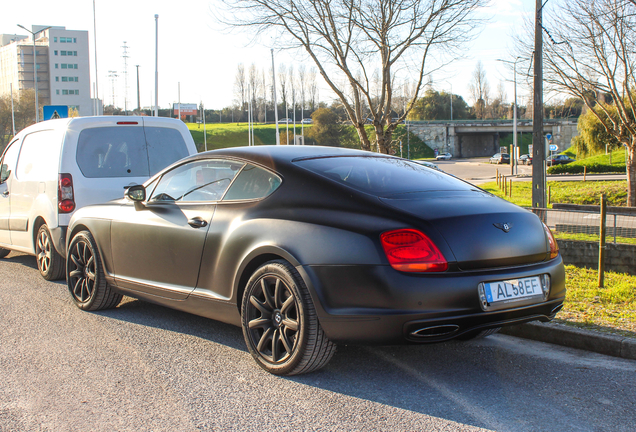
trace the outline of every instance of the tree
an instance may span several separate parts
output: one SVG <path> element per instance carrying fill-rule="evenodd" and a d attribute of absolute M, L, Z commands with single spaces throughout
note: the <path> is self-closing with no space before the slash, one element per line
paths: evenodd
<path fill-rule="evenodd" d="M 237 71 L 235 79 L 234 89 L 236 97 L 240 104 L 240 109 L 241 115 L 235 120 L 240 121 L 243 117 L 243 115 L 246 109 L 247 89 L 247 81 L 244 64 L 240 63 L 237 67 Z"/>
<path fill-rule="evenodd" d="M 485 119 L 487 116 L 487 109 L 490 104 L 490 98 L 489 94 L 490 90 L 489 84 L 487 80 L 485 70 L 481 61 L 479 60 L 473 73 L 473 80 L 469 85 L 469 89 L 474 102 L 473 111 L 477 119 Z"/>
<path fill-rule="evenodd" d="M 338 124 L 338 117 L 336 113 L 327 108 L 320 108 L 313 113 L 312 116 L 313 125 L 306 133 L 307 137 L 319 145 L 330 146 L 340 146 L 340 140 L 343 130 L 342 125 Z"/>
<path fill-rule="evenodd" d="M 441 93 L 429 88 L 423 97 L 418 99 L 409 115 L 409 119 L 414 120 L 450 120 L 450 109 L 451 95 L 443 91 Z M 453 115 L 454 120 L 466 119 L 469 118 L 469 107 L 460 95 L 452 95 Z"/>
<path fill-rule="evenodd" d="M 393 133 L 398 125 L 408 114 L 418 97 L 425 76 L 453 60 L 458 49 L 473 36 L 473 30 L 480 21 L 474 18 L 474 12 L 488 0 L 246 0 L 222 0 L 229 13 L 221 20 L 233 26 L 254 28 L 257 36 L 270 31 L 278 32 L 276 44 L 289 48 L 302 48 L 313 61 L 326 83 L 338 96 L 358 134 L 363 149 L 371 150 L 371 141 L 364 126 L 367 118 L 372 117 L 376 142 L 383 154 L 390 151 Z M 416 83 L 413 94 L 402 114 L 396 121 L 392 121 L 393 101 L 393 88 L 398 71 L 411 74 Z M 373 89 L 373 72 L 379 70 L 379 94 Z M 433 52 L 433 60 L 428 60 Z"/>
<path fill-rule="evenodd" d="M 613 121 L 617 121 L 617 110 L 615 106 L 609 105 L 602 108 L 597 104 L 593 110 L 589 110 L 579 118 L 577 127 L 580 134 L 575 138 L 575 144 L 578 154 L 587 155 L 607 150 L 611 151 L 619 148 L 621 144 L 616 137 L 607 132 L 603 125 L 599 120 L 599 116 L 604 117 L 606 112 L 615 117 Z"/>
<path fill-rule="evenodd" d="M 633 48 L 636 44 L 636 2 L 628 0 L 570 0 L 559 5 L 559 10 L 553 15 L 559 17 L 555 26 L 549 29 L 549 43 L 544 44 L 544 82 L 548 88 L 564 91 L 581 99 L 607 132 L 628 149 L 627 171 L 628 193 L 627 206 L 636 206 L 636 123 L 634 114 L 636 110 L 636 53 Z M 521 47 L 527 50 L 530 44 L 521 42 Z M 606 103 L 597 103 L 597 99 L 606 99 Z"/>

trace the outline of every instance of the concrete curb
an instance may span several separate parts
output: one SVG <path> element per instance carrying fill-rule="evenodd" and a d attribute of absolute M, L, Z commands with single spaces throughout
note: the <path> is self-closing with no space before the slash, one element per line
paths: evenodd
<path fill-rule="evenodd" d="M 504 334 L 569 347 L 632 360 L 636 360 L 636 338 L 627 337 L 605 334 L 594 331 L 575 328 L 561 324 L 555 323 L 551 323 L 532 322 L 530 323 L 513 326 L 503 327 L 500 332 Z"/>

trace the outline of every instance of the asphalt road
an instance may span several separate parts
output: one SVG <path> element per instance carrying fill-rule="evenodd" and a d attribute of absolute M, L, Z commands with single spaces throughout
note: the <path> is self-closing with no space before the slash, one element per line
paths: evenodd
<path fill-rule="evenodd" d="M 456 342 L 427 346 L 372 347 L 341 346 L 328 367 L 314 374 L 289 378 L 271 376 L 257 367 L 245 349 L 241 331 L 234 327 L 128 298 L 116 309 L 97 313 L 82 312 L 72 304 L 63 282 L 46 282 L 38 275 L 33 257 L 14 253 L 0 262 L 0 431 L 280 431 L 460 431 L 485 429 L 503 431 L 632 431 L 636 420 L 636 362 L 496 334 L 482 341 Z"/>

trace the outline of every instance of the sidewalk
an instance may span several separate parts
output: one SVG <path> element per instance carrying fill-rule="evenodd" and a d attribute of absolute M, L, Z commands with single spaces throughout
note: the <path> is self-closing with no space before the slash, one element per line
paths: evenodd
<path fill-rule="evenodd" d="M 501 329 L 500 333 L 523 338 L 589 351 L 611 356 L 632 360 L 636 360 L 636 338 L 625 337 L 621 336 L 606 334 L 595 331 L 581 329 L 557 323 L 550 323 L 532 322 L 527 324 L 505 327 Z"/>

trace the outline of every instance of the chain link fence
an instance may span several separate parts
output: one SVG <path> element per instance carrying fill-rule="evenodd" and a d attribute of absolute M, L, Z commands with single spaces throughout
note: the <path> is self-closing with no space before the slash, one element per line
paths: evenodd
<path fill-rule="evenodd" d="M 600 241 L 600 227 L 601 215 L 599 211 L 570 210 L 556 209 L 543 209 L 533 208 L 529 210 L 538 215 L 551 230 L 557 239 L 588 241 Z M 617 244 L 636 244 L 636 215 L 617 213 L 607 210 L 606 217 L 605 242 Z"/>

